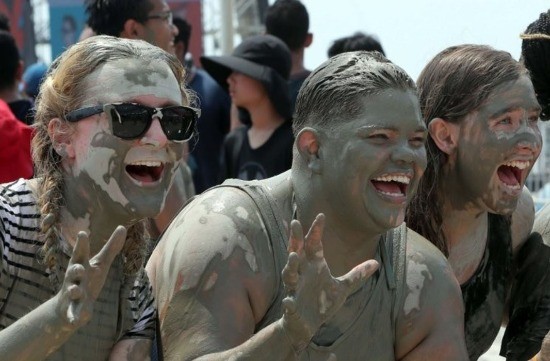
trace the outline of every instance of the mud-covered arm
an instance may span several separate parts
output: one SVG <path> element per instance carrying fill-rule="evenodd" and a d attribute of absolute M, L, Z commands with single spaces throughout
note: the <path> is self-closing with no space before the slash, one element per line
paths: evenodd
<path fill-rule="evenodd" d="M 125 227 L 119 227 L 98 254 L 90 259 L 88 236 L 83 232 L 79 233 L 65 276 L 62 287 L 59 293 L 0 332 L 0 356 L 6 360 L 44 360 L 66 342 L 78 329 L 89 321 L 92 316 L 93 304 L 99 295 L 112 262 L 122 248 L 126 235 Z"/>
<path fill-rule="evenodd" d="M 460 288 L 451 268 L 444 256 L 431 244 L 415 232 L 408 230 L 406 275 L 404 287 L 404 295 L 397 324 L 396 339 L 396 359 L 409 361 L 416 360 L 468 360 L 464 337 L 464 311 Z"/>
<path fill-rule="evenodd" d="M 534 356 L 541 348 L 543 340 L 550 329 L 550 207 L 546 206 L 536 216 L 532 231 L 515 254 L 515 272 L 509 302 L 508 322 L 501 346 L 500 354 L 510 360 L 525 360 Z M 512 229 L 518 225 L 514 226 L 515 216 L 512 220 Z"/>
<path fill-rule="evenodd" d="M 292 255 L 283 273 L 290 295 L 284 302 L 287 311 L 283 317 L 256 333 L 255 329 L 266 313 L 276 292 L 275 269 L 265 230 L 252 204 L 232 197 L 226 197 L 227 189 L 224 194 L 218 191 L 209 192 L 210 198 L 199 197 L 176 218 L 153 253 L 147 267 L 154 288 L 160 316 L 165 359 L 172 360 L 292 360 L 300 352 L 323 321 L 323 316 L 319 316 L 319 302 L 308 302 L 309 298 L 320 299 L 318 292 L 331 284 L 326 278 L 318 277 L 317 268 L 322 261 L 316 258 L 314 254 L 322 256 L 322 247 L 318 248 L 322 232 L 314 232 L 304 238 L 316 245 L 315 251 L 303 245 L 304 239 L 294 222 L 295 236 L 291 237 Z M 351 288 L 351 282 L 341 280 L 342 288 L 336 286 L 331 289 L 341 300 L 332 304 L 341 306 Z M 332 307 L 320 308 L 326 315 L 324 319 L 332 314 Z M 360 267 L 349 279 L 366 273 Z M 328 291 L 327 302 L 332 302 L 332 293 Z"/>

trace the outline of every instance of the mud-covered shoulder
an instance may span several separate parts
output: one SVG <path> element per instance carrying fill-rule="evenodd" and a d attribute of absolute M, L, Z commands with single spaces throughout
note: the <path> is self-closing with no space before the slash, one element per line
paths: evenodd
<path fill-rule="evenodd" d="M 550 245 L 550 203 L 547 203 L 541 210 L 536 213 L 533 228 L 533 232 L 539 233 L 542 237 L 546 245 Z"/>
<path fill-rule="evenodd" d="M 223 187 L 211 190 L 197 197 L 176 216 L 155 248 L 147 266 L 147 270 L 155 291 L 161 314 L 163 305 L 167 304 L 175 293 L 189 290 L 193 292 L 215 286 L 218 279 L 229 277 L 239 278 L 244 286 L 262 272 L 268 273 L 273 267 L 273 258 L 266 229 L 257 208 L 251 198 L 241 190 Z M 268 282 L 270 277 L 264 277 Z"/>
<path fill-rule="evenodd" d="M 427 340 L 436 339 L 432 342 L 450 342 L 446 335 L 460 335 L 463 328 L 463 313 L 462 300 L 458 283 L 446 258 L 436 247 L 420 235 L 412 230 L 408 229 L 407 236 L 406 261 L 406 270 L 405 281 L 403 285 L 403 295 L 398 313 L 398 340 L 397 347 L 399 355 L 405 355 Z M 442 330 L 446 330 L 437 337 L 433 335 Z"/>

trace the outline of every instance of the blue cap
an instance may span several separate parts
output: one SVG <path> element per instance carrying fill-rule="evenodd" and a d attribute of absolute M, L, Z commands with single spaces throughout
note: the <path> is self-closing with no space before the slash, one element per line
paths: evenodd
<path fill-rule="evenodd" d="M 26 94 L 34 98 L 38 95 L 39 90 L 41 82 L 48 68 L 45 64 L 40 62 L 31 65 L 24 71 L 23 76 L 24 90 Z"/>

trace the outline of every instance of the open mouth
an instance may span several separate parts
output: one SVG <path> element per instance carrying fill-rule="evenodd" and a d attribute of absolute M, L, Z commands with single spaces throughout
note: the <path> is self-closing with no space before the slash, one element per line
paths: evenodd
<path fill-rule="evenodd" d="M 371 180 L 371 182 L 376 190 L 381 193 L 387 196 L 394 197 L 402 197 L 406 196 L 409 183 L 412 177 L 404 175 L 384 175 Z"/>
<path fill-rule="evenodd" d="M 130 164 L 127 164 L 125 168 L 126 171 L 132 179 L 136 180 L 139 184 L 149 183 L 153 183 L 157 182 L 161 179 L 164 168 L 164 164 L 159 161 L 137 161 Z"/>
<path fill-rule="evenodd" d="M 497 174 L 501 182 L 507 187 L 514 190 L 518 190 L 521 189 L 521 184 L 524 177 L 523 176 L 530 164 L 530 161 L 511 161 L 503 164 L 497 170 Z"/>

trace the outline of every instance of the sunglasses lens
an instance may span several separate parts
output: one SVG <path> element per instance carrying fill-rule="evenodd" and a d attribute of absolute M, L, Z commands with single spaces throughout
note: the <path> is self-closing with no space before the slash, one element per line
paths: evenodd
<path fill-rule="evenodd" d="M 110 114 L 112 121 L 113 133 L 114 135 L 123 139 L 134 139 L 138 138 L 145 133 L 149 124 L 150 115 L 146 109 L 134 104 L 117 104 L 110 110 Z"/>
<path fill-rule="evenodd" d="M 164 131 L 168 139 L 174 141 L 184 141 L 189 139 L 192 137 L 195 126 L 195 114 L 193 110 L 182 107 L 171 107 L 163 109 L 163 117 L 161 123 Z"/>

